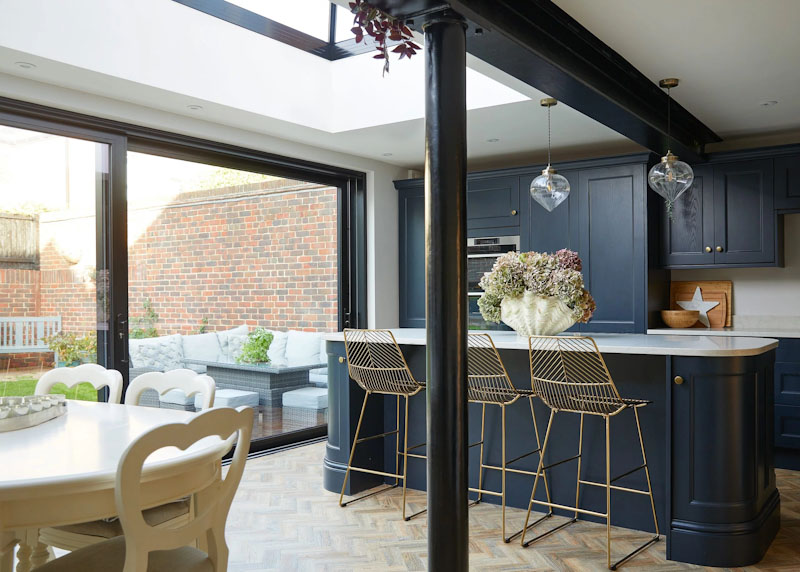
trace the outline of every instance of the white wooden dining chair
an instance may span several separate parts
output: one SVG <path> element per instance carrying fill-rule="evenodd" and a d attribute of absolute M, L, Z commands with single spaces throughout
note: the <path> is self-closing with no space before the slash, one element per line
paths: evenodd
<path fill-rule="evenodd" d="M 139 437 L 123 453 L 118 466 L 115 489 L 115 500 L 124 535 L 80 549 L 36 568 L 38 572 L 144 572 L 167 571 L 171 572 L 196 571 L 223 572 L 227 571 L 228 549 L 223 532 L 231 504 L 241 478 L 249 449 L 253 420 L 253 409 L 246 407 L 234 408 L 213 408 L 199 414 L 187 423 L 176 423 L 158 427 Z M 179 528 L 163 529 L 150 526 L 144 518 L 140 494 L 143 464 L 150 454 L 165 447 L 174 446 L 184 450 L 201 439 L 212 436 L 230 440 L 236 434 L 235 452 L 225 476 L 197 494 L 202 494 L 203 502 L 193 519 Z M 200 538 L 208 543 L 208 553 L 191 546 Z M 220 459 L 225 452 L 221 447 Z"/>
<path fill-rule="evenodd" d="M 202 398 L 201 409 L 206 410 L 213 406 L 215 394 L 215 383 L 212 378 L 189 369 L 178 369 L 165 372 L 150 372 L 140 375 L 129 384 L 124 401 L 125 405 L 138 405 L 143 391 L 154 389 L 161 395 L 175 389 L 181 390 L 187 397 L 200 392 Z M 118 519 L 114 518 L 40 529 L 39 540 L 44 544 L 65 550 L 72 551 L 122 535 L 122 526 Z M 192 518 L 192 507 L 189 499 L 182 499 L 145 510 L 144 519 L 152 526 L 159 528 L 170 528 L 183 525 Z"/>
<path fill-rule="evenodd" d="M 48 395 L 55 384 L 62 383 L 71 388 L 80 383 L 88 382 L 97 390 L 107 386 L 109 390 L 108 402 L 117 404 L 121 403 L 123 379 L 120 372 L 112 369 L 107 369 L 98 364 L 84 364 L 74 367 L 66 367 L 56 368 L 45 373 L 38 380 L 34 391 L 35 395 Z"/>
<path fill-rule="evenodd" d="M 165 372 L 150 372 L 139 375 L 129 385 L 126 392 L 124 401 L 125 405 L 139 405 L 140 399 L 143 392 L 150 389 L 155 390 L 161 395 L 173 390 L 180 390 L 188 397 L 197 393 L 201 393 L 201 409 L 205 410 L 213 407 L 216 387 L 213 378 L 205 374 L 199 374 L 195 371 L 190 369 L 175 369 Z"/>

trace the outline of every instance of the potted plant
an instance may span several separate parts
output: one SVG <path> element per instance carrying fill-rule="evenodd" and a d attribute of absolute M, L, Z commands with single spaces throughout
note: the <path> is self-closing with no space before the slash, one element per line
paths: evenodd
<path fill-rule="evenodd" d="M 56 353 L 54 359 L 56 367 L 62 367 L 76 365 L 80 364 L 81 350 L 77 335 L 72 332 L 63 332 L 63 331 L 43 339 L 50 349 Z"/>
<path fill-rule="evenodd" d="M 85 335 L 77 339 L 77 345 L 81 363 L 95 363 L 97 359 L 97 336 L 95 332 L 85 334 Z"/>
<path fill-rule="evenodd" d="M 247 334 L 247 341 L 243 344 L 241 352 L 236 358 L 236 363 L 268 363 L 270 360 L 267 354 L 270 346 L 274 337 L 273 334 L 264 328 L 257 328 Z"/>
<path fill-rule="evenodd" d="M 481 277 L 480 286 L 485 291 L 477 303 L 484 319 L 495 323 L 504 322 L 521 335 L 554 335 L 567 329 L 577 322 L 588 322 L 596 307 L 593 298 L 585 288 L 581 272 L 582 264 L 577 253 L 563 248 L 554 254 L 532 252 L 522 253 L 511 252 L 499 257 L 492 270 Z"/>

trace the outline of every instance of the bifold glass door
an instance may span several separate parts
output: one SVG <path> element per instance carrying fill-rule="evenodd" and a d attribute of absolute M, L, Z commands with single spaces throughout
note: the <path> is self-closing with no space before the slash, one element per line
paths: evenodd
<path fill-rule="evenodd" d="M 187 368 L 213 377 L 217 388 L 216 405 L 250 405 L 256 409 L 253 440 L 268 439 L 327 425 L 327 358 L 321 334 L 338 330 L 337 188 L 204 163 L 130 151 L 127 156 L 128 180 L 127 194 L 129 335 L 130 379 L 146 372 Z M 144 396 L 147 404 L 183 409 L 195 409 L 195 398 L 178 393 L 158 397 L 154 392 Z"/>
<path fill-rule="evenodd" d="M 110 319 L 108 301 L 108 268 L 103 237 L 109 196 L 110 168 L 110 144 L 5 125 L 0 125 L 0 396 L 32 395 L 39 376 L 55 367 L 91 363 L 107 365 Z M 98 394 L 89 383 L 70 388 L 60 385 L 53 390 L 72 399 L 97 400 Z"/>

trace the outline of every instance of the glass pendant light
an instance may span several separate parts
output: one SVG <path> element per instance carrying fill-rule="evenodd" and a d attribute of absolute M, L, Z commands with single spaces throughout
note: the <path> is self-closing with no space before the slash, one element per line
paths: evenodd
<path fill-rule="evenodd" d="M 555 170 L 551 167 L 551 140 L 550 117 L 550 108 L 556 105 L 557 101 L 552 98 L 545 98 L 540 101 L 540 105 L 547 108 L 548 126 L 548 162 L 547 166 L 538 177 L 533 180 L 530 187 L 531 197 L 550 213 L 568 197 L 570 190 L 570 186 L 568 180 L 561 175 L 557 174 Z"/>
<path fill-rule="evenodd" d="M 694 176 L 692 168 L 687 163 L 680 161 L 669 149 L 661 161 L 650 169 L 648 176 L 649 185 L 657 193 L 665 199 L 669 219 L 673 220 L 673 206 L 676 199 L 692 185 Z M 668 101 L 667 133 L 668 137 L 668 149 L 671 142 L 670 124 L 671 120 L 671 104 L 670 89 L 679 85 L 679 80 L 675 78 L 668 78 L 660 81 L 659 86 L 667 89 Z"/>

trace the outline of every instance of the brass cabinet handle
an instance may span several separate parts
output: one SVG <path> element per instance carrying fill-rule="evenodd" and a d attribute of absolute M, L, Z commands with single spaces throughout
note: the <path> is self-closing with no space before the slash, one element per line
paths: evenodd
<path fill-rule="evenodd" d="M 512 216 L 516 216 L 517 214 L 517 210 L 513 209 L 512 208 L 511 213 Z"/>
<path fill-rule="evenodd" d="M 712 248 L 710 246 L 706 246 L 705 248 L 705 252 L 707 253 L 711 253 L 712 252 Z"/>
<path fill-rule="evenodd" d="M 678 385 L 680 385 L 684 383 L 684 378 L 681 376 L 676 376 L 674 379 L 674 383 Z"/>
<path fill-rule="evenodd" d="M 345 360 L 344 357 L 339 357 L 338 359 L 339 363 L 344 363 Z"/>
<path fill-rule="evenodd" d="M 717 246 L 716 249 L 717 252 L 721 252 L 723 251 L 723 247 L 721 246 Z"/>

